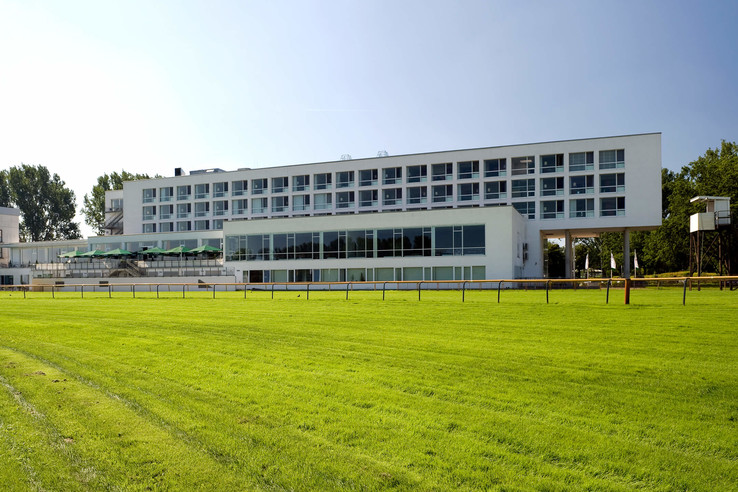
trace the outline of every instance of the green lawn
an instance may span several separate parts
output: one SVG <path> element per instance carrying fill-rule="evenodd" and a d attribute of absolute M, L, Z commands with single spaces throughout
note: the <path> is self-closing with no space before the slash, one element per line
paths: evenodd
<path fill-rule="evenodd" d="M 688 292 L 686 306 L 682 306 L 682 289 L 633 290 L 631 306 L 623 306 L 622 290 L 613 291 L 606 306 L 604 290 L 552 291 L 547 305 L 544 291 L 503 291 L 500 305 L 495 291 L 462 293 L 429 291 L 405 292 L 352 292 L 347 302 L 343 292 L 277 293 L 219 293 L 164 294 L 161 300 L 151 293 L 84 294 L 60 293 L 52 300 L 49 293 L 0 293 L 0 485 L 11 490 L 168 489 L 349 489 L 652 490 L 735 490 L 738 479 L 738 292 L 709 289 Z"/>

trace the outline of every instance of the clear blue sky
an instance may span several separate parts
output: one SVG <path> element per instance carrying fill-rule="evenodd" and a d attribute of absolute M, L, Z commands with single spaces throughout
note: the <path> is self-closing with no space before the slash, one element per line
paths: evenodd
<path fill-rule="evenodd" d="M 176 166 L 189 170 L 216 166 L 229 169 L 334 160 L 347 153 L 356 158 L 374 156 L 380 149 L 399 154 L 658 131 L 663 132 L 663 166 L 677 170 L 723 140 L 738 141 L 738 1 L 562 1 L 289 1 L 16 1 L 0 0 L 0 169 L 23 163 L 44 165 L 61 176 L 76 193 L 79 207 L 100 174 L 121 170 L 170 176 Z"/>

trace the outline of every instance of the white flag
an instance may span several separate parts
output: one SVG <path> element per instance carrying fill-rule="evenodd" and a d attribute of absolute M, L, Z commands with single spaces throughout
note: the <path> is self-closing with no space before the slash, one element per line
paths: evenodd
<path fill-rule="evenodd" d="M 637 251 L 634 251 L 634 265 L 635 269 L 638 269 L 639 267 L 637 255 Z"/>
<path fill-rule="evenodd" d="M 589 268 L 589 257 L 588 252 L 585 259 L 585 270 L 588 270 Z"/>
<path fill-rule="evenodd" d="M 612 269 L 616 269 L 617 268 L 613 253 L 611 251 L 611 260 L 610 265 Z"/>

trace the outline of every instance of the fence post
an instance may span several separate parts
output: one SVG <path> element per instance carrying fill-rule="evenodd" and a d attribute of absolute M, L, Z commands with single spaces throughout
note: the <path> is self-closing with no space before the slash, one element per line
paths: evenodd
<path fill-rule="evenodd" d="M 182 288 L 183 300 L 185 297 L 185 290 L 186 286 L 187 285 L 183 284 Z"/>
<path fill-rule="evenodd" d="M 385 299 L 385 294 L 386 286 L 386 282 L 383 282 L 383 289 L 382 294 L 383 292 L 383 296 L 382 298 L 384 302 Z"/>
<path fill-rule="evenodd" d="M 213 284 L 213 299 L 215 299 L 216 295 L 216 284 Z"/>
<path fill-rule="evenodd" d="M 688 279 L 686 279 L 684 280 L 683 297 L 683 307 L 686 303 L 686 299 L 687 285 Z"/>
<path fill-rule="evenodd" d="M 112 296 L 112 285 L 108 284 L 109 296 L 110 299 Z"/>
<path fill-rule="evenodd" d="M 467 282 L 465 280 L 462 284 L 462 302 L 465 302 L 465 287 Z"/>
<path fill-rule="evenodd" d="M 131 285 L 132 297 L 135 298 L 135 284 L 133 284 Z"/>
<path fill-rule="evenodd" d="M 24 299 L 26 299 L 26 290 L 28 290 L 24 287 L 21 288 L 21 289 L 23 292 Z"/>
<path fill-rule="evenodd" d="M 611 279 L 608 279 L 607 283 L 606 300 L 606 304 L 609 304 L 609 293 L 612 281 Z"/>
<path fill-rule="evenodd" d="M 421 299 L 421 287 L 422 281 L 421 281 L 419 282 L 418 283 L 418 301 L 422 300 Z"/>
<path fill-rule="evenodd" d="M 160 285 L 158 283 L 156 286 L 156 291 L 157 299 L 159 299 L 159 289 Z"/>
<path fill-rule="evenodd" d="M 349 296 L 349 291 L 350 283 L 349 281 L 346 285 L 346 300 L 348 300 Z"/>
<path fill-rule="evenodd" d="M 549 295 L 550 283 L 551 283 L 549 279 L 546 283 L 546 299 L 547 305 L 549 302 Z"/>
<path fill-rule="evenodd" d="M 500 302 L 500 295 L 502 282 L 501 280 L 498 284 L 498 294 L 497 299 L 498 305 Z"/>
<path fill-rule="evenodd" d="M 244 288 L 244 300 L 246 299 L 247 289 L 247 288 L 246 284 L 243 284 Z"/>
<path fill-rule="evenodd" d="M 306 286 L 306 300 L 309 300 L 310 287 L 310 283 L 307 283 Z"/>
<path fill-rule="evenodd" d="M 84 285 L 82 285 L 80 286 L 81 298 L 84 298 Z"/>
<path fill-rule="evenodd" d="M 55 299 L 55 287 L 53 284 L 51 287 L 52 294 L 52 298 Z"/>
<path fill-rule="evenodd" d="M 274 285 L 276 284 L 272 283 L 271 290 L 271 297 L 272 301 L 274 297 Z"/>

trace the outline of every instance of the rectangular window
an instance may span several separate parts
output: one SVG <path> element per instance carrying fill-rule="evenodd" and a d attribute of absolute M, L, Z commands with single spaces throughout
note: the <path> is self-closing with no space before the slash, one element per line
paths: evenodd
<path fill-rule="evenodd" d="M 237 199 L 232 201 L 232 211 L 233 215 L 243 215 L 247 213 L 247 209 L 248 199 Z"/>
<path fill-rule="evenodd" d="M 194 230 L 197 231 L 209 230 L 210 228 L 210 221 L 208 220 L 195 220 L 194 223 Z"/>
<path fill-rule="evenodd" d="M 174 206 L 172 205 L 161 205 L 159 208 L 159 218 L 162 219 L 169 219 L 173 217 L 174 213 Z"/>
<path fill-rule="evenodd" d="M 541 215 L 542 219 L 559 219 L 564 218 L 564 200 L 557 200 L 553 201 L 541 201 Z"/>
<path fill-rule="evenodd" d="M 600 198 L 600 216 L 620 216 L 625 215 L 625 197 L 610 197 L 606 198 Z"/>
<path fill-rule="evenodd" d="M 453 163 L 442 163 L 440 164 L 433 164 L 431 168 L 432 177 L 432 181 L 442 181 L 449 180 L 453 179 Z"/>
<path fill-rule="evenodd" d="M 160 193 L 160 202 L 167 202 L 172 201 L 173 197 L 173 187 L 163 187 L 159 189 Z"/>
<path fill-rule="evenodd" d="M 252 195 L 260 195 L 266 193 L 268 190 L 268 182 L 267 178 L 259 178 L 255 179 L 252 179 L 251 186 L 252 184 Z"/>
<path fill-rule="evenodd" d="M 599 152 L 599 169 L 607 169 L 624 168 L 624 149 L 620 149 L 618 150 L 608 150 Z"/>
<path fill-rule="evenodd" d="M 191 222 L 189 221 L 178 221 L 176 225 L 177 227 L 177 231 L 179 232 L 190 231 L 191 229 Z"/>
<path fill-rule="evenodd" d="M 241 196 L 246 194 L 248 190 L 248 182 L 249 181 L 245 180 L 232 181 L 232 196 Z"/>
<path fill-rule="evenodd" d="M 579 176 L 570 176 L 570 194 L 590 194 L 594 193 L 594 175 L 583 175 Z"/>
<path fill-rule="evenodd" d="M 293 198 L 293 206 L 292 204 L 293 211 L 303 211 L 310 210 L 310 195 L 294 195 Z"/>
<path fill-rule="evenodd" d="M 402 188 L 393 188 L 391 189 L 383 189 L 383 205 L 385 206 L 402 205 Z"/>
<path fill-rule="evenodd" d="M 359 207 L 374 207 L 378 206 L 378 190 L 360 190 L 359 193 Z"/>
<path fill-rule="evenodd" d="M 189 200 L 191 197 L 191 185 L 180 185 L 182 186 L 177 186 L 177 200 Z"/>
<path fill-rule="evenodd" d="M 511 204 L 520 214 L 529 219 L 535 219 L 535 202 L 520 202 Z"/>
<path fill-rule="evenodd" d="M 288 191 L 288 177 L 276 177 L 272 179 L 272 193 L 280 193 Z"/>
<path fill-rule="evenodd" d="M 205 183 L 207 184 L 196 184 L 195 187 L 195 199 L 204 199 L 209 197 L 209 184 Z"/>
<path fill-rule="evenodd" d="M 433 199 L 431 200 L 435 203 L 442 202 L 449 202 L 453 201 L 453 185 L 436 185 L 432 187 Z"/>
<path fill-rule="evenodd" d="M 529 197 L 535 196 L 535 179 L 519 179 L 517 180 L 512 180 L 511 185 L 511 194 L 512 198 L 516 198 Z"/>
<path fill-rule="evenodd" d="M 353 208 L 355 205 L 355 196 L 354 192 L 337 192 L 336 195 L 336 208 Z"/>
<path fill-rule="evenodd" d="M 149 203 L 155 201 L 156 195 L 156 189 L 154 188 L 151 188 L 147 189 L 143 189 L 143 198 L 142 196 L 143 203 Z"/>
<path fill-rule="evenodd" d="M 368 186 L 374 186 L 378 184 L 378 169 L 368 169 L 364 170 L 359 170 L 359 187 Z"/>
<path fill-rule="evenodd" d="M 191 212 L 191 203 L 179 203 L 181 204 L 177 204 L 177 218 L 190 218 Z"/>
<path fill-rule="evenodd" d="M 123 199 L 111 199 L 110 207 L 109 211 L 119 211 L 123 209 Z"/>
<path fill-rule="evenodd" d="M 485 200 L 495 200 L 507 198 L 507 181 L 495 181 L 493 182 L 485 182 Z"/>
<path fill-rule="evenodd" d="M 392 168 L 387 168 L 383 169 L 383 184 L 386 185 L 400 184 L 402 181 L 402 167 L 394 167 Z"/>
<path fill-rule="evenodd" d="M 224 200 L 220 201 L 213 201 L 213 216 L 220 216 L 227 215 L 228 209 L 228 200 Z"/>
<path fill-rule="evenodd" d="M 569 171 L 577 171 L 594 170 L 594 152 L 590 151 L 590 152 L 569 153 Z"/>
<path fill-rule="evenodd" d="M 216 198 L 223 197 L 227 196 L 228 192 L 228 182 L 217 182 L 213 184 L 213 197 Z"/>
<path fill-rule="evenodd" d="M 457 163 L 457 169 L 458 179 L 471 179 L 479 177 L 479 161 L 463 161 Z"/>
<path fill-rule="evenodd" d="M 314 175 L 314 186 L 315 190 L 331 189 L 332 181 L 332 173 L 321 173 Z"/>
<path fill-rule="evenodd" d="M 427 182 L 427 165 L 417 165 L 413 166 L 407 166 L 407 182 L 410 183 Z"/>
<path fill-rule="evenodd" d="M 351 231 L 351 230 L 347 232 L 346 244 L 347 242 L 347 258 L 374 258 L 374 230 L 359 230 Z"/>
<path fill-rule="evenodd" d="M 328 209 L 332 208 L 332 193 L 318 193 L 314 195 L 314 210 L 321 210 Z"/>
<path fill-rule="evenodd" d="M 433 231 L 435 239 L 435 245 L 434 256 L 463 255 L 481 255 L 485 254 L 485 225 L 470 225 L 468 226 L 435 227 Z"/>
<path fill-rule="evenodd" d="M 154 220 L 154 219 L 156 215 L 156 206 L 144 206 L 143 208 L 143 212 L 142 216 L 143 220 Z"/>
<path fill-rule="evenodd" d="M 506 161 L 505 157 L 500 159 L 490 159 L 484 161 L 485 169 L 485 177 L 501 177 L 506 176 Z"/>
<path fill-rule="evenodd" d="M 588 198 L 586 199 L 571 199 L 569 202 L 570 218 L 577 218 L 594 217 L 594 198 Z"/>
<path fill-rule="evenodd" d="M 144 233 L 155 233 L 156 231 L 156 224 L 154 223 L 146 223 L 148 224 L 143 224 L 142 231 Z"/>
<path fill-rule="evenodd" d="M 223 219 L 213 219 L 212 222 L 212 229 L 215 230 L 222 230 L 223 228 Z"/>
<path fill-rule="evenodd" d="M 535 156 L 528 156 L 526 157 L 516 157 L 511 159 L 511 175 L 522 175 L 531 174 L 535 173 Z"/>
<path fill-rule="evenodd" d="M 402 228 L 402 256 L 406 257 L 413 256 L 432 256 L 432 227 L 419 228 Z"/>
<path fill-rule="evenodd" d="M 195 217 L 203 217 L 209 215 L 210 207 L 210 203 L 208 202 L 197 202 L 199 203 L 195 203 Z"/>
<path fill-rule="evenodd" d="M 624 173 L 618 173 L 614 174 L 600 174 L 600 193 L 622 193 L 625 191 L 624 178 Z"/>
<path fill-rule="evenodd" d="M 278 213 L 285 212 L 289 211 L 289 196 L 278 196 L 276 197 L 272 197 L 272 213 Z"/>
<path fill-rule="evenodd" d="M 479 200 L 479 183 L 465 183 L 463 184 L 458 184 L 457 197 L 458 201 L 475 201 Z"/>
<path fill-rule="evenodd" d="M 564 194 L 564 177 L 553 177 L 551 178 L 541 178 L 541 196 L 555 196 Z"/>
<path fill-rule="evenodd" d="M 268 213 L 268 198 L 265 197 L 261 198 L 252 198 L 252 214 L 264 214 Z"/>
<path fill-rule="evenodd" d="M 293 177 L 293 191 L 296 192 L 305 191 L 309 191 L 310 187 L 310 175 L 298 175 Z"/>
<path fill-rule="evenodd" d="M 424 186 L 420 187 L 411 187 L 407 188 L 407 204 L 423 204 L 427 203 L 427 187 Z"/>
<path fill-rule="evenodd" d="M 550 173 L 564 172 L 564 154 L 552 154 L 550 155 L 542 155 L 540 158 L 540 170 L 541 174 Z"/>
<path fill-rule="evenodd" d="M 336 182 L 337 180 L 336 187 L 339 188 L 346 188 L 354 186 L 354 171 L 345 171 L 341 172 L 336 172 Z"/>
<path fill-rule="evenodd" d="M 172 222 L 161 222 L 159 226 L 159 231 L 162 232 L 173 232 L 174 230 L 174 223 Z"/>

